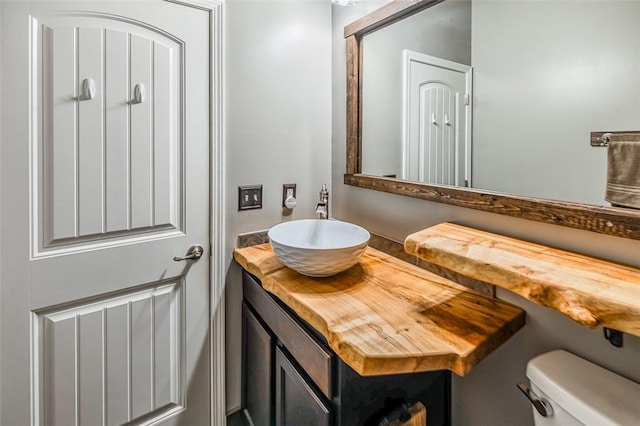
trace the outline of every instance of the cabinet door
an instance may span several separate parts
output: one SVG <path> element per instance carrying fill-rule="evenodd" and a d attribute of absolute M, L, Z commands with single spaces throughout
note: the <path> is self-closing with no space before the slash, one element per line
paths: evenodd
<path fill-rule="evenodd" d="M 274 343 L 272 336 L 261 324 L 248 307 L 246 303 L 243 303 L 243 316 L 244 392 L 244 407 L 255 426 L 271 426 L 272 412 L 272 386 L 273 380 L 272 371 L 272 350 Z"/>
<path fill-rule="evenodd" d="M 330 410 L 289 360 L 281 349 L 276 347 L 275 363 L 276 389 L 275 396 L 276 426 L 328 426 L 332 424 Z"/>

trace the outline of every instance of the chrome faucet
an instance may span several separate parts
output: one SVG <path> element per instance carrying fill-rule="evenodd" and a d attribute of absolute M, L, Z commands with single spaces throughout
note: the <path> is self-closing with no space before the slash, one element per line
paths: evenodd
<path fill-rule="evenodd" d="M 329 215 L 329 192 L 326 184 L 323 184 L 321 189 L 319 193 L 320 202 L 317 203 L 316 209 L 316 213 L 320 215 L 320 219 L 328 219 Z"/>

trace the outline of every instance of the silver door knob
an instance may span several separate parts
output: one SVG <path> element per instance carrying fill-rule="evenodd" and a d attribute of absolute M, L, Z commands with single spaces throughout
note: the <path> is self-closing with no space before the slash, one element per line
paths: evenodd
<path fill-rule="evenodd" d="M 196 261 L 203 255 L 204 251 L 203 247 L 200 245 L 192 245 L 188 250 L 185 256 L 181 257 L 177 256 L 173 258 L 173 260 L 178 262 L 179 261 L 192 260 Z"/>

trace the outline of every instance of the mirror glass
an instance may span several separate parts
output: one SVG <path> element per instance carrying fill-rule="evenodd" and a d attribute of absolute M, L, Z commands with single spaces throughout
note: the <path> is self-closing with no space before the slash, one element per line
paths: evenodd
<path fill-rule="evenodd" d="M 606 180 L 606 148 L 590 146 L 590 132 L 633 130 L 640 128 L 640 13 L 640 1 L 447 0 L 363 37 L 362 102 L 362 173 L 423 182 L 465 186 L 526 196 L 603 205 Z"/>

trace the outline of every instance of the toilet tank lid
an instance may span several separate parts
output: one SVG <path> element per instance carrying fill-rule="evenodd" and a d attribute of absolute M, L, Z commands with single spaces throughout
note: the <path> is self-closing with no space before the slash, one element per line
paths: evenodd
<path fill-rule="evenodd" d="M 640 384 L 623 377 L 563 350 L 556 350 L 536 357 L 528 363 L 526 373 L 530 381 L 534 384 L 554 402 L 586 425 L 621 425 L 640 424 Z"/>

